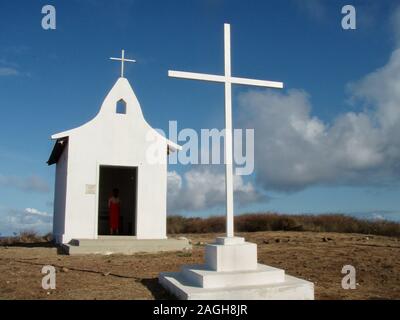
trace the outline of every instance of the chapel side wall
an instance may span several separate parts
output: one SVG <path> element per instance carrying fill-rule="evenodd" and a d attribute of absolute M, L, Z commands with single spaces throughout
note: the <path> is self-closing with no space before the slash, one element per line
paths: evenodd
<path fill-rule="evenodd" d="M 69 173 L 68 173 L 67 196 L 66 217 L 65 234 L 63 242 L 66 243 L 73 239 L 95 239 L 97 235 L 97 228 L 96 193 L 86 193 L 86 185 L 97 185 L 97 165 L 96 160 L 95 147 L 81 142 L 80 136 L 70 136 L 70 145 L 68 167 Z"/>
<path fill-rule="evenodd" d="M 164 239 L 167 237 L 166 232 L 166 208 L 167 186 L 167 164 L 158 164 L 156 165 L 146 165 L 139 168 L 138 173 L 138 192 L 137 215 L 137 239 Z"/>
<path fill-rule="evenodd" d="M 66 200 L 68 169 L 68 155 L 69 145 L 67 145 L 58 161 L 56 165 L 55 176 L 54 206 L 53 221 L 53 236 L 57 244 L 58 243 L 62 243 L 63 239 L 65 224 L 66 204 Z"/>

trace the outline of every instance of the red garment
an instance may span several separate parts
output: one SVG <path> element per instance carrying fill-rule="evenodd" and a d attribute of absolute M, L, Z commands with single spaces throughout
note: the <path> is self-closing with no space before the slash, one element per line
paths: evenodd
<path fill-rule="evenodd" d="M 110 198 L 109 205 L 109 221 L 110 229 L 115 230 L 119 229 L 119 224 L 120 208 L 120 204 L 119 202 L 115 202 L 111 199 Z"/>

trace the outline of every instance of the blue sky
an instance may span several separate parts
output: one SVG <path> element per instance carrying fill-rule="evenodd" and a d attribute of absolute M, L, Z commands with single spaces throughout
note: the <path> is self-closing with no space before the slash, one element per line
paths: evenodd
<path fill-rule="evenodd" d="M 0 5 L 0 233 L 5 234 L 25 228 L 44 230 L 50 227 L 53 197 L 54 169 L 45 163 L 52 148 L 51 134 L 75 127 L 91 119 L 97 112 L 105 96 L 119 76 L 119 65 L 107 58 L 118 55 L 123 47 L 128 57 L 138 60 L 136 64 L 127 66 L 126 75 L 140 101 L 146 119 L 153 127 L 167 130 L 169 120 L 178 120 L 178 128 L 222 128 L 224 123 L 223 89 L 220 85 L 167 78 L 168 69 L 223 74 L 223 23 L 230 22 L 232 30 L 232 69 L 235 76 L 281 81 L 286 85 L 282 92 L 242 87 L 234 87 L 234 122 L 237 127 L 254 127 L 256 134 L 256 161 L 255 174 L 240 181 L 236 213 L 268 210 L 289 213 L 344 212 L 400 220 L 399 205 L 400 147 L 395 135 L 400 129 L 400 107 L 396 109 L 396 101 L 400 102 L 400 74 L 396 76 L 398 55 L 400 16 L 396 1 L 351 1 L 357 11 L 357 30 L 346 31 L 341 28 L 341 8 L 349 1 L 238 1 L 234 0 L 172 1 L 41 1 L 3 0 Z M 170 165 L 170 187 L 181 186 L 169 193 L 169 212 L 189 215 L 223 214 L 223 196 L 196 203 L 191 190 L 208 193 L 211 178 L 222 174 L 221 168 L 203 168 L 192 166 Z M 41 28 L 41 9 L 44 4 L 53 4 L 57 11 L 57 30 L 47 32 Z M 283 107 L 279 116 L 268 113 L 277 106 Z M 193 181 L 196 172 L 204 173 L 204 179 Z M 284 142 L 284 148 L 274 144 L 280 136 Z M 290 171 L 296 166 L 304 170 L 297 175 Z M 288 119 L 295 119 L 300 127 L 293 128 Z M 177 198 L 186 200 L 177 205 Z M 212 191 L 222 195 L 222 189 Z"/>

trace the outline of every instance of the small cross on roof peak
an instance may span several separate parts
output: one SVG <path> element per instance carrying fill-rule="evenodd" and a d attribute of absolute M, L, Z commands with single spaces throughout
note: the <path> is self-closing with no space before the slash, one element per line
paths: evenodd
<path fill-rule="evenodd" d="M 124 63 L 126 62 L 130 62 L 135 63 L 136 61 L 137 60 L 126 59 L 125 56 L 125 50 L 122 49 L 122 51 L 121 58 L 117 58 L 111 57 L 110 60 L 122 61 L 121 62 L 121 76 L 123 79 L 124 75 Z"/>

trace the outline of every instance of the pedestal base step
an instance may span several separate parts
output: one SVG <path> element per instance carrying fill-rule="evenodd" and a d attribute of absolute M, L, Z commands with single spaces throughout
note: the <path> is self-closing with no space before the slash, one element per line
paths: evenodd
<path fill-rule="evenodd" d="M 189 265 L 183 266 L 181 270 L 182 276 L 195 286 L 206 288 L 236 287 L 240 286 L 265 285 L 275 283 L 280 283 L 285 281 L 285 274 L 284 270 L 260 264 L 258 264 L 256 270 L 236 271 L 220 272 L 208 269 L 206 265 Z"/>
<path fill-rule="evenodd" d="M 153 240 L 149 239 L 136 239 L 132 237 L 127 237 L 103 238 L 95 240 L 83 239 L 73 239 L 70 244 L 64 244 L 63 246 L 65 254 L 74 255 L 100 254 L 104 255 L 115 254 L 124 254 L 129 255 L 137 253 L 154 253 L 166 251 L 179 251 L 192 249 L 192 247 L 187 239 L 157 239 Z"/>
<path fill-rule="evenodd" d="M 183 272 L 167 273 L 161 273 L 159 279 L 159 283 L 178 298 L 184 300 L 314 300 L 314 287 L 313 283 L 301 279 L 286 275 L 278 282 L 266 284 L 254 284 L 251 280 L 251 284 L 243 285 L 244 281 L 241 281 L 241 277 L 247 277 L 252 273 L 247 272 L 235 272 L 236 281 L 242 285 L 213 288 L 205 288 L 200 286 L 199 280 L 193 280 L 197 277 L 188 274 L 186 270 L 195 270 L 183 266 Z M 229 279 L 229 285 L 231 281 L 227 272 L 222 273 L 213 275 L 213 281 L 223 282 Z M 278 274 L 274 271 L 278 269 L 262 265 L 258 265 L 260 269 L 267 273 L 272 272 Z M 207 277 L 207 270 L 198 270 L 198 274 L 203 274 Z M 216 279 L 220 276 L 224 280 Z M 212 273 L 216 271 L 209 271 Z"/>

